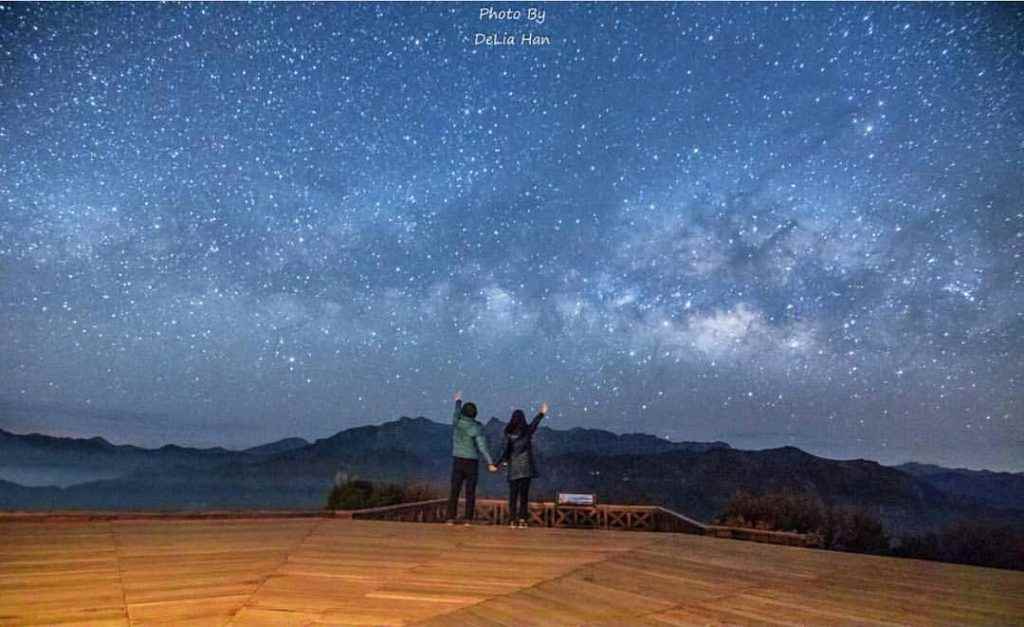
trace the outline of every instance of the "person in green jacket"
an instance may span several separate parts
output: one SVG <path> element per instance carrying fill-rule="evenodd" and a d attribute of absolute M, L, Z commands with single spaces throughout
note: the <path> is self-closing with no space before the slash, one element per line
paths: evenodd
<path fill-rule="evenodd" d="M 448 504 L 447 524 L 454 524 L 456 518 L 459 496 L 464 482 L 466 500 L 463 524 L 469 525 L 474 518 L 475 510 L 475 495 L 478 476 L 479 456 L 483 456 L 491 472 L 496 472 L 497 468 L 492 459 L 483 432 L 483 426 L 476 420 L 477 408 L 473 402 L 462 403 L 460 392 L 456 392 L 453 419 L 453 464 L 451 478 L 451 487 Z"/>

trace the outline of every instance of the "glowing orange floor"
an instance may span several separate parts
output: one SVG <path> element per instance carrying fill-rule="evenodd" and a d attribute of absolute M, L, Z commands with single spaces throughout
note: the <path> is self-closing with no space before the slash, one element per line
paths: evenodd
<path fill-rule="evenodd" d="M 6 522 L 0 519 L 0 626 L 40 623 L 266 625 L 331 624 L 673 624 L 744 623 L 1009 624 L 1024 618 L 1024 573 L 848 554 L 677 534 L 551 529 L 514 530 L 501 527 L 452 528 L 441 525 L 324 519 L 180 520 L 65 522 Z"/>

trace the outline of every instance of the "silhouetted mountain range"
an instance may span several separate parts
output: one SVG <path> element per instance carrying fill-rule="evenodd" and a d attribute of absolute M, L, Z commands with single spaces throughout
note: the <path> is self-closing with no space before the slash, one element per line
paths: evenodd
<path fill-rule="evenodd" d="M 197 468 L 211 468 L 259 456 L 217 447 L 205 449 L 190 448 L 169 444 L 157 449 L 150 449 L 129 445 L 115 445 L 100 437 L 81 439 L 34 434 L 18 435 L 0 429 L 0 478 L 10 480 L 25 477 L 19 483 L 30 485 L 50 485 L 65 486 L 96 479 L 114 478 L 135 472 L 178 466 Z"/>
<path fill-rule="evenodd" d="M 310 442 L 302 438 L 292 437 L 261 445 L 252 447 L 244 450 L 243 452 L 261 455 L 268 455 L 280 453 L 308 446 Z"/>
<path fill-rule="evenodd" d="M 902 471 L 924 480 L 931 485 L 946 493 L 995 507 L 1006 508 L 1024 508 L 1024 473 L 995 472 L 986 470 L 952 469 L 926 464 L 908 463 L 895 467 Z"/>
<path fill-rule="evenodd" d="M 169 445 L 156 449 L 111 444 L 101 438 L 75 439 L 32 434 L 20 435 L 0 431 L 0 509 L 125 509 L 320 508 L 338 471 L 352 477 L 394 482 L 423 482 L 446 486 L 450 468 L 451 426 L 422 418 L 402 418 L 396 421 L 349 429 L 311 443 L 294 437 L 237 452 L 222 448 L 198 449 Z M 879 514 L 892 530 L 915 531 L 936 527 L 961 517 L 1024 521 L 1024 475 L 948 469 L 917 464 L 889 468 L 868 460 L 835 460 L 818 457 L 793 447 L 754 451 L 735 450 L 723 442 L 675 442 L 645 434 L 619 434 L 593 429 L 556 430 L 543 425 L 535 437 L 541 476 L 535 483 L 534 499 L 551 499 L 557 490 L 593 492 L 604 502 L 662 504 L 705 520 L 714 517 L 737 490 L 760 492 L 785 489 L 815 494 L 827 504 L 863 506 Z M 481 475 L 480 494 L 504 497 L 507 489 L 502 473 Z M 48 472 L 63 479 L 50 486 L 27 487 L 9 479 L 20 476 L 45 477 Z M 484 428 L 496 454 L 505 423 L 492 418 Z"/>
<path fill-rule="evenodd" d="M 825 504 L 860 506 L 878 514 L 891 529 L 918 530 L 940 526 L 961 515 L 978 516 L 985 509 L 958 502 L 931 485 L 901 471 L 866 460 L 834 460 L 816 457 L 793 446 L 756 451 L 716 449 L 700 453 L 677 451 L 648 455 L 593 456 L 573 454 L 552 459 L 537 486 L 541 491 L 562 485 L 579 491 L 598 493 L 607 502 L 656 502 L 703 520 L 709 520 L 721 512 L 730 498 L 740 489 L 755 493 L 790 491 L 817 495 Z"/>

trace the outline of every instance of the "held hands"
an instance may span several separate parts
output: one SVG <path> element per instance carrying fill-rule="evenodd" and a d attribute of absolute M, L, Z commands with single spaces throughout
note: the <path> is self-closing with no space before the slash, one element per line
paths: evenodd
<path fill-rule="evenodd" d="M 493 473 L 498 471 L 498 467 L 494 464 L 489 464 L 488 466 L 488 470 Z"/>
<path fill-rule="evenodd" d="M 454 401 L 458 401 L 461 400 L 461 391 L 456 391 L 454 395 Z"/>

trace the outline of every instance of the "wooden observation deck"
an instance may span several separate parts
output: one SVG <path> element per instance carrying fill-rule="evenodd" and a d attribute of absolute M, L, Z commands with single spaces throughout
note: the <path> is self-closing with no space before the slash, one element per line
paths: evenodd
<path fill-rule="evenodd" d="M 506 625 L 875 624 L 1020 624 L 1024 615 L 1024 573 L 947 564 L 831 552 L 793 546 L 735 541 L 702 534 L 543 527 L 521 530 L 490 524 L 469 527 L 362 520 L 365 516 L 399 516 L 393 511 L 339 517 L 310 513 L 292 517 L 254 513 L 230 516 L 0 515 L 0 625 L 63 624 L 100 625 L 344 625 L 365 624 Z M 632 525 L 658 525 L 661 513 L 637 511 Z M 627 521 L 609 513 L 602 519 L 611 529 Z"/>

